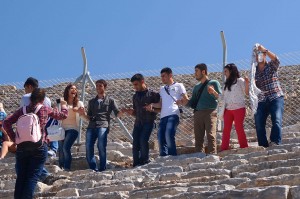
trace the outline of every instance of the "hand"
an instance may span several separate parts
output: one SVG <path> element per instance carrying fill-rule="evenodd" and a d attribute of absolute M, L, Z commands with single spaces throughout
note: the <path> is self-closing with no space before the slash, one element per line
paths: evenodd
<path fill-rule="evenodd" d="M 61 99 L 60 102 L 61 105 L 67 105 L 67 102 L 63 99 Z"/>
<path fill-rule="evenodd" d="M 147 110 L 145 111 L 153 112 L 153 108 L 152 104 L 150 104 L 143 107 Z"/>
<path fill-rule="evenodd" d="M 85 115 L 85 108 L 83 107 L 79 107 L 81 108 L 77 108 L 77 111 L 74 110 L 75 108 L 73 110 L 75 111 L 73 112 L 77 112 L 79 115 Z"/>
<path fill-rule="evenodd" d="M 216 92 L 213 86 L 209 85 L 211 86 L 208 86 L 207 90 L 208 88 L 208 93 L 210 94 L 214 94 Z"/>
<path fill-rule="evenodd" d="M 178 101 L 177 99 L 176 104 L 180 106 L 181 105 L 183 105 L 183 103 L 182 99 L 179 100 Z"/>
<path fill-rule="evenodd" d="M 246 84 L 249 84 L 249 79 L 246 75 L 244 78 Z"/>
<path fill-rule="evenodd" d="M 260 45 L 258 47 L 258 51 L 265 52 L 266 50 L 266 48 L 264 46 Z"/>

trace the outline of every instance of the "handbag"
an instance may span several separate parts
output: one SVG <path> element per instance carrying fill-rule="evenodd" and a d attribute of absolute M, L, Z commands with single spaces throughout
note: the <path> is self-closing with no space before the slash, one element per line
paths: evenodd
<path fill-rule="evenodd" d="M 61 126 L 61 122 L 58 121 L 53 119 L 49 127 L 47 127 L 47 131 L 48 135 L 47 138 L 48 136 L 49 141 L 57 141 L 64 140 L 65 138 L 65 131 Z M 56 121 L 56 124 L 53 123 Z"/>

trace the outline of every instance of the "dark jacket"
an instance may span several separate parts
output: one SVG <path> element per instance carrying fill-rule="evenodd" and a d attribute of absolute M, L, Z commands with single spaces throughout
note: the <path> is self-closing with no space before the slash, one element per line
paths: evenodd
<path fill-rule="evenodd" d="M 110 118 L 112 111 L 117 117 L 117 115 L 119 112 L 119 110 L 116 103 L 114 99 L 110 98 L 109 96 L 105 96 L 104 100 L 99 104 L 98 100 L 98 96 L 96 96 L 96 97 L 90 100 L 88 104 L 88 110 L 87 114 L 91 119 L 89 123 L 88 128 L 100 128 L 100 127 L 104 128 L 108 128 L 109 126 L 110 121 L 111 117 Z"/>
<path fill-rule="evenodd" d="M 157 114 L 158 113 L 150 112 L 145 110 L 144 106 L 153 103 L 157 103 L 160 101 L 160 97 L 159 93 L 153 91 L 149 89 L 148 89 L 144 91 L 136 92 L 133 96 L 133 104 L 134 114 L 136 118 L 135 123 L 135 125 L 139 124 L 148 123 L 153 123 L 156 118 Z"/>

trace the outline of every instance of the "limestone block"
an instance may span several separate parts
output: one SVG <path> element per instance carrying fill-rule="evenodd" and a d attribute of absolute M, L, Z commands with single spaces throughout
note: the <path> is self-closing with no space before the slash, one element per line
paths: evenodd
<path fill-rule="evenodd" d="M 64 189 L 59 191 L 58 193 L 57 191 L 56 197 L 75 197 L 73 196 L 77 197 L 79 196 L 79 192 L 78 189 L 74 188 L 67 188 L 69 189 Z"/>
<path fill-rule="evenodd" d="M 292 186 L 291 188 L 290 186 L 291 199 L 300 199 L 300 186 Z"/>
<path fill-rule="evenodd" d="M 263 198 L 282 199 L 287 199 L 289 191 L 289 186 L 273 186 L 275 187 L 259 188 L 247 189 L 237 190 L 233 190 L 219 191 L 213 194 L 206 199 L 225 199 L 223 198 L 238 199 L 242 198 L 244 199 Z"/>
<path fill-rule="evenodd" d="M 190 164 L 188 169 L 191 170 L 207 169 L 211 168 L 220 169 L 226 169 L 230 170 L 235 167 L 241 165 L 245 165 L 249 162 L 247 160 L 241 159 L 240 160 L 222 161 L 216 163 L 212 162 L 200 163 L 196 163 Z"/>
<path fill-rule="evenodd" d="M 3 199 L 9 199 L 14 198 L 14 189 L 10 189 L 12 190 L 0 190 L 0 198 Z"/>
<path fill-rule="evenodd" d="M 129 195 L 131 199 L 144 198 L 157 198 L 161 197 L 165 195 L 175 195 L 177 194 L 186 192 L 188 188 L 184 187 L 172 187 L 170 188 L 165 188 L 149 190 L 139 190 L 130 192 L 130 195 Z"/>
<path fill-rule="evenodd" d="M 111 192 L 130 191 L 134 190 L 135 187 L 134 184 L 130 183 L 125 183 L 123 184 L 115 185 L 105 186 L 101 186 L 88 189 L 82 190 L 80 191 L 80 195 L 88 195 L 95 194 L 101 192 Z"/>
<path fill-rule="evenodd" d="M 1 180 L 0 183 L 0 190 L 11 190 L 15 188 L 15 180 Z"/>
<path fill-rule="evenodd" d="M 220 185 L 204 186 L 192 186 L 188 188 L 188 192 L 201 192 L 214 191 L 227 190 L 231 190 L 235 189 L 235 186 L 231 185 L 229 185 L 223 184 L 225 185 Z"/>
<path fill-rule="evenodd" d="M 226 175 L 230 176 L 231 172 L 230 170 L 222 169 L 200 169 L 198 170 L 194 170 L 184 173 L 182 173 L 181 178 L 184 179 L 189 179 L 198 177 L 209 176 L 222 175 Z"/>
<path fill-rule="evenodd" d="M 181 178 L 181 173 L 177 172 L 173 173 L 162 174 L 158 176 L 159 181 L 173 181 L 180 180 Z"/>

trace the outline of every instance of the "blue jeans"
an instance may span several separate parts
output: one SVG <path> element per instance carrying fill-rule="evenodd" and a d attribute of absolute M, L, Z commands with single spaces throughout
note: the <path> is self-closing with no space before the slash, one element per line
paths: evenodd
<path fill-rule="evenodd" d="M 17 177 L 15 187 L 14 198 L 17 199 L 32 199 L 34 194 L 35 188 L 38 181 L 42 172 L 43 168 L 47 158 L 47 145 L 43 144 L 41 147 L 33 151 L 28 151 L 17 148 L 16 157 L 16 165 L 20 165 L 16 167 L 17 175 Z"/>
<path fill-rule="evenodd" d="M 132 137 L 133 135 L 133 146 L 132 150 L 133 156 L 133 166 L 142 165 L 143 165 L 149 162 L 149 144 L 148 142 L 152 131 L 154 127 L 154 122 L 150 123 L 136 124 L 134 127 Z"/>
<path fill-rule="evenodd" d="M 277 144 L 281 144 L 281 137 L 282 119 L 284 108 L 284 97 L 280 97 L 269 102 L 268 98 L 265 102 L 259 102 L 258 105 L 257 111 L 255 115 L 255 123 L 257 136 L 258 140 L 258 144 L 259 146 L 268 147 L 269 145 L 266 135 L 266 121 L 268 116 L 271 115 L 272 126 L 271 130 L 270 141 L 275 143 Z"/>
<path fill-rule="evenodd" d="M 89 165 L 90 169 L 97 171 L 104 171 L 106 168 L 107 159 L 106 154 L 107 140 L 107 136 L 109 129 L 107 128 L 88 128 L 86 134 L 86 158 Z M 98 169 L 97 166 L 96 160 L 94 154 L 94 146 L 97 139 L 98 139 L 97 147 L 99 152 L 100 164 Z"/>
<path fill-rule="evenodd" d="M 55 152 L 55 154 L 58 150 L 59 145 L 58 147 L 58 141 L 53 141 L 49 143 L 49 148 Z"/>
<path fill-rule="evenodd" d="M 160 156 L 164 156 L 171 155 L 175 156 L 177 155 L 175 138 L 176 130 L 179 123 L 179 116 L 177 115 L 172 115 L 161 118 L 159 126 L 158 135 L 159 148 L 160 152 Z"/>
<path fill-rule="evenodd" d="M 65 133 L 65 139 L 61 141 L 59 141 L 59 146 L 58 150 L 59 152 L 59 167 L 69 170 L 70 170 L 71 166 L 72 157 L 71 152 L 71 148 L 77 138 L 79 133 L 77 130 L 72 129 L 70 130 L 66 130 Z"/>

